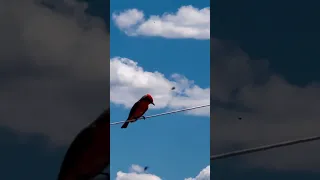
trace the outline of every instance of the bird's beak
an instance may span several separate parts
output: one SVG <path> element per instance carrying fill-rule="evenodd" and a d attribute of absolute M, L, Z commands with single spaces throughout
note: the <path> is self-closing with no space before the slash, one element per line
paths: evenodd
<path fill-rule="evenodd" d="M 151 104 L 155 105 L 154 106 L 156 105 L 152 102 Z"/>

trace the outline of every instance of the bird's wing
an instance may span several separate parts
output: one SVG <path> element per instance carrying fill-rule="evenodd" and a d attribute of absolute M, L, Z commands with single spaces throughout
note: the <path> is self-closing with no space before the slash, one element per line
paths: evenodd
<path fill-rule="evenodd" d="M 139 101 L 135 103 L 131 109 L 128 117 L 127 120 L 131 120 L 133 117 L 133 116 L 137 109 L 139 105 Z"/>
<path fill-rule="evenodd" d="M 139 118 L 143 115 L 145 114 L 145 113 L 148 109 L 148 105 L 144 106 L 143 104 L 139 104 L 142 102 L 139 103 L 138 101 L 137 103 L 135 103 L 130 112 L 127 120 L 130 120 L 134 118 Z"/>
<path fill-rule="evenodd" d="M 145 114 L 145 113 L 148 109 L 148 106 L 146 106 L 145 110 L 144 108 L 141 114 L 141 116 Z"/>
<path fill-rule="evenodd" d="M 64 177 L 71 169 L 77 165 L 79 159 L 83 156 L 87 149 L 90 145 L 92 141 L 93 133 L 93 128 L 95 127 L 89 126 L 84 129 L 79 133 L 71 144 L 68 150 L 67 151 L 60 169 L 59 178 L 59 179 Z"/>
<path fill-rule="evenodd" d="M 59 178 L 57 179 L 63 178 L 73 167 L 77 166 L 78 160 L 80 160 L 82 156 L 86 153 L 88 148 L 89 148 L 93 141 L 94 136 L 94 132 L 96 128 L 96 124 L 105 123 L 104 121 L 108 121 L 108 119 L 110 124 L 110 113 L 109 109 L 103 112 L 94 122 L 84 129 L 76 136 L 74 140 L 69 147 L 69 148 L 66 153 L 60 169 Z"/>

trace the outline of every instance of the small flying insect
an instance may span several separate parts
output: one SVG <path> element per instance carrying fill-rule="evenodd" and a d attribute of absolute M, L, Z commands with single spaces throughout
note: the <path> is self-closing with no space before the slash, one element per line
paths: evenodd
<path fill-rule="evenodd" d="M 146 166 L 144 167 L 144 171 L 145 171 L 150 167 Z"/>

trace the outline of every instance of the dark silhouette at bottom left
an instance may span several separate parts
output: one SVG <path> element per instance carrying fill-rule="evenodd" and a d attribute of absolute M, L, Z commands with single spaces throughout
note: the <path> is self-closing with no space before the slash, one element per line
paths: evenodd
<path fill-rule="evenodd" d="M 87 180 L 92 179 L 101 174 L 104 169 L 110 165 L 110 109 L 107 109 L 94 121 L 88 126 L 79 133 L 71 144 L 64 157 L 57 180 Z M 106 179 L 110 179 L 110 175 L 104 173 L 108 178 Z"/>

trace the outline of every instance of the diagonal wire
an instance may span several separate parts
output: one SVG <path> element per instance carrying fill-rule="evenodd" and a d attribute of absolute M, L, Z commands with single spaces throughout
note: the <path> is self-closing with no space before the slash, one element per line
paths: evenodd
<path fill-rule="evenodd" d="M 211 156 L 210 159 L 211 160 L 222 159 L 240 155 L 252 153 L 261 151 L 265 151 L 271 149 L 287 146 L 298 144 L 305 143 L 313 141 L 320 140 L 320 136 L 312 136 L 314 137 L 310 137 L 299 139 L 287 141 L 282 142 L 274 144 L 267 145 L 261 146 L 254 148 L 246 149 L 242 150 L 234 151 L 228 153 L 224 153 L 216 155 Z"/>
<path fill-rule="evenodd" d="M 177 110 L 172 111 L 158 114 L 147 116 L 146 115 L 145 119 L 152 118 L 156 117 L 161 116 L 172 114 L 180 112 L 187 111 L 195 109 L 197 109 L 210 106 L 210 104 L 205 104 L 207 105 L 196 106 L 188 108 Z M 110 123 L 110 125 L 115 125 L 124 123 L 126 121 L 120 121 L 116 122 Z M 134 118 L 133 120 L 129 120 L 129 122 L 136 120 Z M 143 119 L 142 116 L 141 118 L 137 118 L 139 119 Z"/>

